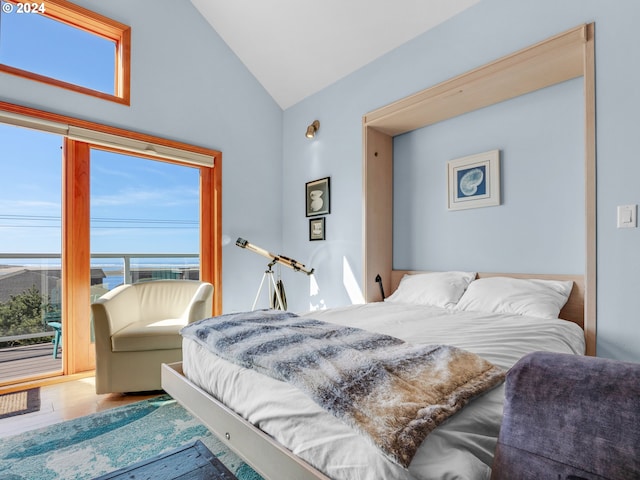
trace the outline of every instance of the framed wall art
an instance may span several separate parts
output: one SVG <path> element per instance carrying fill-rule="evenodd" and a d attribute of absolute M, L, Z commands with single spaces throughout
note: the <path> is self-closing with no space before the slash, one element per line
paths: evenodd
<path fill-rule="evenodd" d="M 330 177 L 314 180 L 316 181 L 307 182 L 305 186 L 306 204 L 306 216 L 309 217 L 322 215 L 330 213 Z"/>
<path fill-rule="evenodd" d="M 325 240 L 325 217 L 318 218 L 313 218 L 309 220 L 309 241 L 321 240 Z"/>
<path fill-rule="evenodd" d="M 448 210 L 457 210 L 500 205 L 501 200 L 500 191 L 500 173 L 499 150 L 494 150 L 487 152 L 448 161 Z"/>

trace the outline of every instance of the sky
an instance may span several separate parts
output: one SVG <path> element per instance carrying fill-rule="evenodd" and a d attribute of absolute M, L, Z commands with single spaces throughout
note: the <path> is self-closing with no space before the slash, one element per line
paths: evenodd
<path fill-rule="evenodd" d="M 193 168 L 92 149 L 91 154 L 91 253 L 199 253 L 198 221 L 199 215 L 199 171 Z M 62 137 L 29 129 L 0 124 L 0 249 L 1 253 L 60 253 L 61 247 Z M 11 13 L 7 13 L 8 6 L 2 1 L 3 7 L 0 16 L 0 62 L 16 67 L 113 94 L 114 86 L 114 43 L 32 13 L 17 14 L 15 4 Z"/>
<path fill-rule="evenodd" d="M 3 2 L 0 24 L 0 61 L 8 65 L 108 93 L 114 94 L 114 73 L 115 69 L 114 54 L 115 46 L 113 42 L 35 13 L 18 13 L 15 5 Z M 7 5 L 13 9 L 11 13 L 6 13 Z"/>

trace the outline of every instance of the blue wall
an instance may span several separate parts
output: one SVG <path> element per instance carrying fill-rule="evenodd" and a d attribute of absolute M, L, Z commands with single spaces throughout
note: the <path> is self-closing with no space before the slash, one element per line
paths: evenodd
<path fill-rule="evenodd" d="M 223 232 L 231 242 L 223 249 L 223 303 L 225 309 L 250 309 L 253 294 L 246 291 L 247 281 L 259 281 L 254 276 L 262 273 L 263 266 L 258 257 L 242 251 L 234 245 L 238 235 L 248 238 L 259 237 L 262 243 L 278 245 L 282 239 L 280 230 L 282 207 L 280 194 L 282 142 L 282 110 L 193 6 L 190 2 L 175 2 L 171 0 L 115 0 L 107 2 L 95 0 L 75 0 L 79 4 L 132 27 L 131 107 L 128 107 L 0 73 L 0 100 L 10 102 L 220 150 L 223 154 Z M 251 127 L 251 137 L 246 133 Z"/>
<path fill-rule="evenodd" d="M 640 362 L 640 319 L 634 299 L 640 291 L 640 229 L 616 229 L 616 205 L 640 203 L 637 121 L 640 93 L 636 85 L 640 69 L 640 57 L 630 53 L 635 42 L 635 19 L 640 18 L 640 3 L 633 0 L 606 2 L 595 0 L 541 0 L 534 2 L 506 0 L 486 0 L 283 112 L 283 250 L 317 268 L 317 287 L 289 272 L 288 302 L 293 309 L 331 307 L 357 301 L 350 277 L 361 283 L 362 261 L 362 172 L 362 114 L 583 23 L 596 23 L 597 179 L 598 355 Z M 394 261 L 397 267 L 583 273 L 584 229 L 580 161 L 583 157 L 581 87 L 578 81 L 572 81 L 396 138 L 396 152 L 402 159 L 395 171 L 395 188 L 397 194 Z M 502 149 L 504 202 L 500 207 L 454 212 L 446 212 L 446 160 L 497 148 Z M 325 176 L 332 176 L 332 213 L 327 216 L 327 241 L 308 242 L 308 222 L 303 213 L 305 182 Z M 476 238 L 474 250 L 464 240 L 464 227 L 471 222 L 477 232 L 483 224 L 492 228 Z M 316 141 L 304 139 L 304 128 L 316 117 L 322 123 Z"/>
<path fill-rule="evenodd" d="M 584 274 L 584 102 L 582 79 L 577 79 L 396 137 L 394 144 L 394 267 L 401 269 L 444 270 L 450 269 L 483 271 Z M 499 148 L 501 159 L 501 206 L 453 211 L 447 211 L 447 161 Z"/>

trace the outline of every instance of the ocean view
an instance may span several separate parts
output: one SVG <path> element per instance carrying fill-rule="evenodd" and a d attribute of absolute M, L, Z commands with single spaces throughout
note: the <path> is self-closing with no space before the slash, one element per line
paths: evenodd
<path fill-rule="evenodd" d="M 109 290 L 110 290 L 124 283 L 124 276 L 121 268 L 111 271 L 104 269 L 106 277 L 103 281 L 103 285 Z"/>

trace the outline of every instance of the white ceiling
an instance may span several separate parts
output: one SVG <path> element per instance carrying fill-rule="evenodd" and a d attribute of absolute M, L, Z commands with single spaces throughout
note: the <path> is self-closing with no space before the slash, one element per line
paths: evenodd
<path fill-rule="evenodd" d="M 395 48 L 475 4 L 481 0 L 318 0 L 314 2 L 299 0 L 190 0 L 193 4 L 282 108 L 286 109 Z"/>

